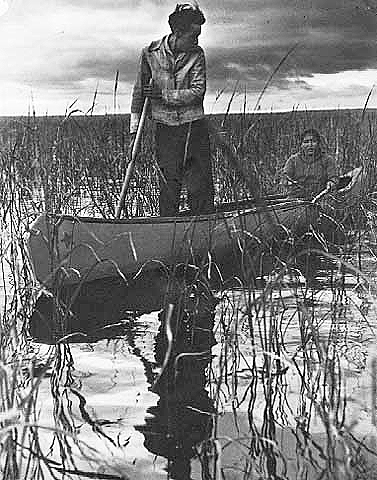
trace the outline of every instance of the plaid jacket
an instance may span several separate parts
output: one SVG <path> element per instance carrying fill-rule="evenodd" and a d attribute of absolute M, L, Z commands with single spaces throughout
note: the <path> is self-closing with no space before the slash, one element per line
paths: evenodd
<path fill-rule="evenodd" d="M 147 47 L 142 50 L 137 77 L 133 90 L 131 108 L 131 119 L 130 132 L 136 131 L 144 100 L 142 86 L 148 84 L 151 78 L 162 91 L 162 99 L 151 101 L 151 115 L 154 120 L 169 125 L 178 125 L 199 119 L 204 116 L 203 101 L 206 89 L 206 68 L 204 52 L 198 45 L 188 52 L 183 52 L 174 56 L 168 44 L 168 35 L 161 39 L 153 42 Z"/>

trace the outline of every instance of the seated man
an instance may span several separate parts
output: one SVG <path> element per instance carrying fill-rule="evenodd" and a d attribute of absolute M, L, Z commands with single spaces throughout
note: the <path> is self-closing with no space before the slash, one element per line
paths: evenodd
<path fill-rule="evenodd" d="M 330 190 L 336 187 L 338 180 L 334 158 L 324 153 L 320 135 L 318 131 L 314 129 L 309 129 L 304 131 L 301 137 L 300 148 L 299 152 L 291 156 L 287 161 L 284 168 L 283 184 L 288 195 L 296 197 L 311 199 L 327 188 Z"/>

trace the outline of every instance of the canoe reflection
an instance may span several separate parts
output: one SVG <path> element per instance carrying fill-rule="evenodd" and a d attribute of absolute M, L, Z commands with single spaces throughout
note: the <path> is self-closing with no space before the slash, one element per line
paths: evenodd
<path fill-rule="evenodd" d="M 152 311 L 159 311 L 162 307 L 167 293 L 168 281 L 167 273 L 159 268 L 139 275 L 126 283 L 121 277 L 111 277 L 90 282 L 84 282 L 80 287 L 74 286 L 58 289 L 55 295 L 42 292 L 37 301 L 29 323 L 29 329 L 32 337 L 41 342 L 48 343 L 54 343 L 66 337 L 68 342 L 87 342 L 119 336 L 130 323 L 130 319 Z"/>

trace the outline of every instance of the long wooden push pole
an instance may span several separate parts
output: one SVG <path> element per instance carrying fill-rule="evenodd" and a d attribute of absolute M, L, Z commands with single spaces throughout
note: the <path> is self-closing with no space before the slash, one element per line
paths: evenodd
<path fill-rule="evenodd" d="M 149 104 L 149 98 L 145 98 L 142 111 L 138 125 L 137 131 L 133 145 L 131 155 L 131 159 L 127 167 L 118 204 L 116 210 L 116 218 L 119 219 L 124 206 L 125 197 L 126 195 L 130 180 L 132 176 L 136 159 L 137 154 L 141 143 L 142 133 L 146 117 Z"/>

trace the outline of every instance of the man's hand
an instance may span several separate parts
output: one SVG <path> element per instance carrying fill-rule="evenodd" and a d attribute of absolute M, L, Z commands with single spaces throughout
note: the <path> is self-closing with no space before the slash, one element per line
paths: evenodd
<path fill-rule="evenodd" d="M 331 191 L 335 190 L 335 189 L 337 185 L 337 181 L 333 179 L 331 180 L 329 180 L 326 185 L 326 189 L 329 191 Z"/>
<path fill-rule="evenodd" d="M 148 98 L 157 100 L 162 98 L 162 92 L 160 88 L 153 81 L 152 84 L 148 84 L 143 86 L 143 95 Z"/>

